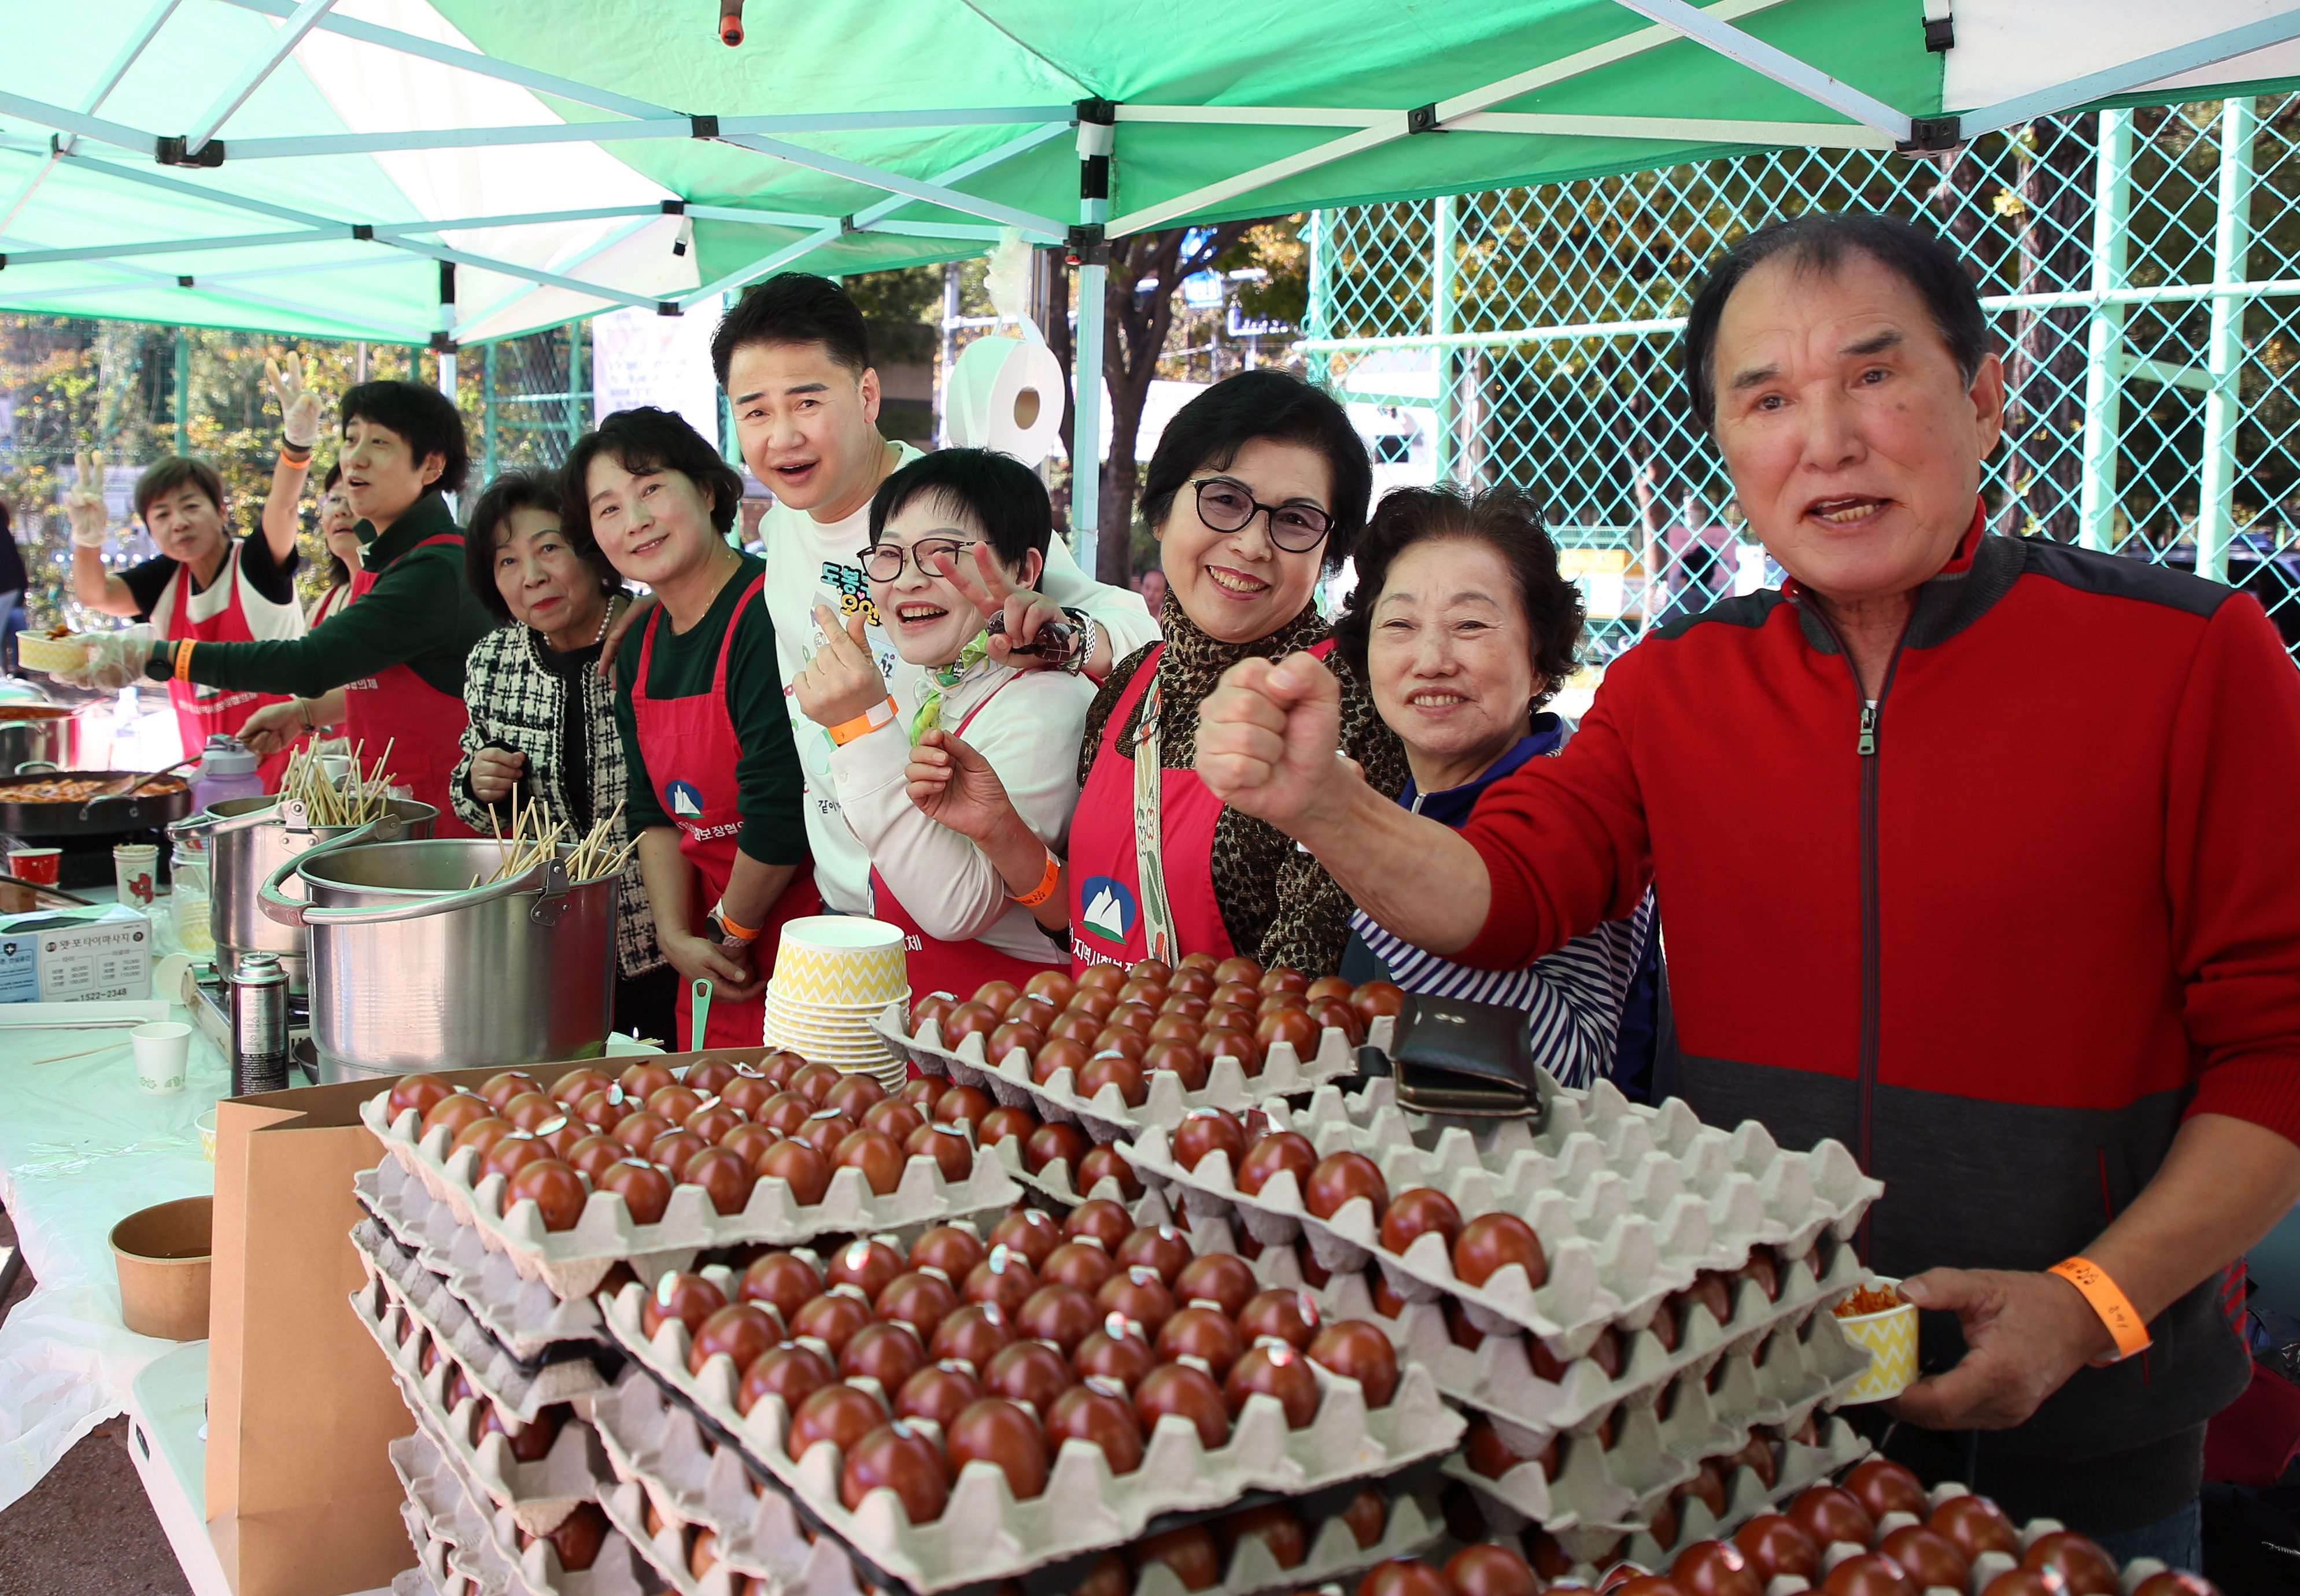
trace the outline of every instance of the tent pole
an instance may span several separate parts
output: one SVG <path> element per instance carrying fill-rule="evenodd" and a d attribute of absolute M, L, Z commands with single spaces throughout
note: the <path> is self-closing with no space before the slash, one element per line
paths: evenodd
<path fill-rule="evenodd" d="M 246 102 L 334 4 L 336 0 L 304 0 L 274 34 L 264 54 L 247 63 L 210 106 L 185 139 L 186 156 L 196 155 L 227 120 Z"/>
<path fill-rule="evenodd" d="M 2196 573 L 2220 582 L 2228 580 L 2229 545 L 2232 536 L 2238 429 L 2243 415 L 2238 386 L 2244 362 L 2243 326 L 2246 300 L 2239 295 L 2221 294 L 2212 299 L 2208 360 L 2212 385 L 2205 400 L 2204 457 L 2196 542 Z M 2254 172 L 2254 145 L 2258 125 L 2254 102 L 2247 97 L 2231 97 L 2224 103 L 2221 121 L 2214 281 L 2221 288 L 2244 283 L 2252 237 L 2249 214 Z"/>
<path fill-rule="evenodd" d="M 1459 461 L 1455 352 L 1442 342 L 1434 351 L 1435 394 L 1435 434 L 1432 454 L 1435 480 L 1440 486 L 1452 482 L 1459 473 Z M 1432 200 L 1432 274 L 1430 332 L 1441 340 L 1452 331 L 1454 273 L 1454 200 L 1449 195 Z"/>
<path fill-rule="evenodd" d="M 2079 543 L 2086 548 L 2111 552 L 2114 546 L 2121 443 L 2125 306 L 2105 300 L 2096 306 L 2089 321 L 2084 420 Z M 2104 295 L 2127 287 L 2129 274 L 2130 169 L 2132 158 L 2132 124 L 2129 111 L 2115 110 L 2100 112 L 2094 215 L 2092 288 Z"/>
<path fill-rule="evenodd" d="M 491 481 L 496 473 L 497 452 L 496 382 L 497 345 L 491 342 L 483 346 L 482 391 L 483 477 Z"/>
<path fill-rule="evenodd" d="M 1079 270 L 1076 328 L 1073 343 L 1076 353 L 1073 405 L 1074 425 L 1071 451 L 1071 519 L 1074 530 L 1074 552 L 1080 568 L 1091 578 L 1096 570 L 1101 477 L 1100 447 L 1104 389 L 1104 304 L 1108 270 L 1106 259 L 1082 262 Z"/>

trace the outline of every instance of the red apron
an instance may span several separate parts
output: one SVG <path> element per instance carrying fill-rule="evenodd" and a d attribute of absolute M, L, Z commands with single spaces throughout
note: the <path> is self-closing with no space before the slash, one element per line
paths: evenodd
<path fill-rule="evenodd" d="M 871 873 L 873 917 L 902 929 L 906 938 L 908 978 L 914 993 L 946 991 L 963 998 L 991 979 L 1004 979 L 1021 987 L 1036 974 L 1060 967 L 1055 963 L 1027 960 L 1004 952 L 980 941 L 946 942 L 927 935 L 873 867 Z M 1003 683 L 966 714 L 955 732 L 962 736 L 974 719 L 1007 684 Z"/>
<path fill-rule="evenodd" d="M 1119 736 L 1149 686 L 1164 648 L 1162 643 L 1139 664 L 1105 722 L 1103 737 L 1073 814 L 1068 860 L 1074 972 L 1096 962 L 1133 963 L 1148 956 L 1140 909 L 1141 894 L 1136 843 L 1134 761 L 1119 750 Z M 1235 953 L 1217 902 L 1210 871 L 1215 824 L 1224 806 L 1193 769 L 1166 769 L 1160 772 L 1161 830 L 1166 887 L 1178 943 L 1174 958 L 1200 950 L 1225 959 Z"/>
<path fill-rule="evenodd" d="M 732 641 L 745 609 L 760 599 L 763 573 L 745 591 L 721 643 L 710 693 L 661 700 L 649 694 L 652 648 L 663 610 L 656 605 L 646 620 L 631 699 L 641 761 L 658 802 L 678 826 L 681 855 L 701 878 L 702 891 L 695 896 L 692 932 L 702 935 L 705 919 L 731 878 L 742 822 L 738 769 L 743 752 L 726 704 L 727 672 Z M 676 1007 L 679 1049 L 760 1046 L 763 1036 L 764 997 L 739 1004 L 713 1001 L 702 1042 L 691 1038 L 691 1007 L 683 992 Z M 790 881 L 770 911 L 753 952 L 755 970 L 771 976 L 780 926 L 793 919 L 821 912 L 810 866 Z"/>
<path fill-rule="evenodd" d="M 198 755 L 210 735 L 236 735 L 256 709 L 287 701 L 286 695 L 209 687 L 175 678 L 168 684 L 186 756 Z M 202 620 L 191 616 L 192 580 L 190 568 L 180 564 L 174 578 L 175 601 L 161 634 L 170 639 L 233 643 L 256 640 L 242 603 L 239 557 L 245 543 L 232 542 L 216 579 L 228 584 L 229 602 L 216 613 Z M 262 761 L 259 768 L 265 793 L 277 793 L 294 745 L 290 744 Z"/>
<path fill-rule="evenodd" d="M 388 771 L 396 784 L 406 786 L 414 799 L 438 809 L 433 834 L 440 837 L 464 837 L 478 835 L 457 817 L 449 798 L 453 773 L 461 757 L 460 737 L 469 719 L 463 698 L 440 692 L 403 661 L 346 686 L 345 734 L 370 768 L 390 748 Z M 354 573 L 346 603 L 356 602 L 375 586 L 377 574 L 363 568 Z M 415 548 L 462 544 L 461 533 L 444 533 L 417 544 Z"/>

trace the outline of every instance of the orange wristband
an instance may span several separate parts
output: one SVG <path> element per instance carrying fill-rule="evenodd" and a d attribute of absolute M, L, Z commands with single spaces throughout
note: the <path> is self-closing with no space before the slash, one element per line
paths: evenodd
<path fill-rule="evenodd" d="M 1035 908 L 1053 896 L 1059 884 L 1062 863 L 1049 852 L 1046 856 L 1045 872 L 1037 886 L 1026 895 L 1009 894 L 1012 901 L 1025 908 Z"/>
<path fill-rule="evenodd" d="M 188 681 L 188 666 L 195 640 L 187 639 L 179 642 L 176 647 L 173 673 L 176 679 Z"/>
<path fill-rule="evenodd" d="M 2104 1361 L 2118 1361 L 2146 1349 L 2152 1342 L 2141 1316 L 2107 1273 L 2084 1257 L 2072 1257 L 2052 1267 L 2048 1272 L 2060 1276 L 2076 1287 L 2111 1332 L 2117 1348 L 2114 1358 Z"/>
<path fill-rule="evenodd" d="M 826 729 L 835 745 L 843 745 L 891 723 L 896 717 L 896 704 L 891 694 L 882 703 L 874 705 L 859 716 Z"/>

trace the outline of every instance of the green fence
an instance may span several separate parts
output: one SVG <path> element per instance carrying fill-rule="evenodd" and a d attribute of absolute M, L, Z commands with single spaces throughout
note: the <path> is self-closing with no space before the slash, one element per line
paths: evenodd
<path fill-rule="evenodd" d="M 2146 108 L 2043 121 L 1933 162 L 1860 150 L 1771 153 L 1545 187 L 1322 212 L 1312 224 L 1310 371 L 1346 400 L 1373 445 L 1382 482 L 1509 483 L 1538 495 L 1588 594 L 1601 661 L 1673 611 L 1779 578 L 1742 536 L 1721 463 L 1681 403 L 1676 360 L 1681 320 L 1704 265 L 1718 250 L 1771 220 L 1814 209 L 1871 208 L 1923 220 L 1953 240 L 1979 282 L 2010 378 L 2009 429 L 1985 486 L 1996 526 L 2203 571 L 2251 590 L 2300 650 L 2300 458 L 2295 458 L 2300 301 L 2300 96 Z"/>

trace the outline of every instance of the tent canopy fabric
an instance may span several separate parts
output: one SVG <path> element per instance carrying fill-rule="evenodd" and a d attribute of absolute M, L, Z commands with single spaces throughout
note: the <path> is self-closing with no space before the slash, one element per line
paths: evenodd
<path fill-rule="evenodd" d="M 490 341 L 622 305 L 713 311 L 725 291 L 788 265 L 840 274 L 977 254 L 1007 226 L 1051 244 L 1084 221 L 1119 236 L 1147 229 L 1570 179 L 1766 147 L 1938 143 L 2073 106 L 2197 97 L 2300 80 L 2300 0 L 1488 0 L 1481 5 L 1275 0 L 895 0 L 872 7 L 754 8 L 747 40 L 722 45 L 712 0 L 78 0 L 68 5 L 9 0 L 0 66 L 0 306 L 402 343 Z M 1081 200 L 1081 154 L 1108 149 L 1107 198 Z"/>

